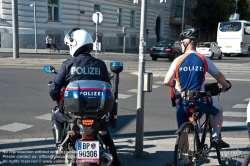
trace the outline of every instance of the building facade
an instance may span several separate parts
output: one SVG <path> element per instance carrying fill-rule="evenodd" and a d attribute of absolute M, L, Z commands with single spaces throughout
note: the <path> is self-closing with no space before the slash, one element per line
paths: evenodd
<path fill-rule="evenodd" d="M 86 29 L 92 36 L 94 41 L 96 38 L 96 26 L 92 19 L 93 13 L 97 11 L 101 12 L 103 16 L 102 22 L 97 25 L 98 39 L 102 46 L 108 49 L 119 49 L 123 48 L 123 38 L 124 34 L 122 31 L 123 27 L 126 27 L 126 48 L 138 48 L 139 44 L 140 30 L 141 4 L 133 4 L 133 0 L 74 0 L 70 1 L 66 0 L 18 0 L 18 14 L 19 36 L 19 48 L 35 48 L 35 42 L 34 17 L 36 18 L 37 32 L 37 48 L 41 49 L 46 47 L 45 41 L 46 35 L 50 35 L 55 43 L 59 46 L 60 49 L 67 49 L 64 43 L 64 35 L 73 28 L 77 27 Z M 152 45 L 157 41 L 171 38 L 172 34 L 172 28 L 169 21 L 175 16 L 175 0 L 167 1 L 167 3 L 160 3 L 159 0 L 148 0 L 147 9 L 147 24 L 146 28 L 148 29 L 147 41 L 147 45 Z M 8 0 L 0 0 L 0 20 L 1 48 L 12 48 L 13 44 L 12 33 L 13 33 L 12 24 L 12 1 Z M 34 6 L 29 6 L 35 2 L 36 13 L 34 15 Z"/>

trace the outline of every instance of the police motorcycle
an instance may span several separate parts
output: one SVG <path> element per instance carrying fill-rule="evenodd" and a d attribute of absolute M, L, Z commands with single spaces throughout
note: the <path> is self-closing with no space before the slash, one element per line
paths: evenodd
<path fill-rule="evenodd" d="M 119 74 L 123 69 L 123 62 L 110 62 L 110 70 L 114 73 L 110 73 L 110 77 L 113 81 L 113 87 L 108 83 L 102 81 L 90 80 L 80 80 L 69 83 L 66 88 L 62 89 L 60 102 L 56 108 L 57 109 L 64 112 L 67 116 L 67 123 L 63 124 L 63 140 L 59 148 L 56 152 L 60 159 L 64 159 L 66 165 L 77 166 L 109 166 L 113 160 L 113 156 L 109 153 L 109 149 L 105 145 L 99 135 L 100 124 L 102 120 L 107 120 L 112 127 L 116 129 L 117 119 L 117 110 L 118 102 L 117 104 L 118 94 Z M 44 71 L 48 73 L 56 73 L 54 66 L 44 66 Z M 52 160 L 56 160 L 58 158 L 52 158 Z"/>

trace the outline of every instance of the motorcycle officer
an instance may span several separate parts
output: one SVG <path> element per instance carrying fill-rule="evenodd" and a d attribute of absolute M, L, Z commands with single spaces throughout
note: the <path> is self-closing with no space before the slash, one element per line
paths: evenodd
<path fill-rule="evenodd" d="M 109 75 L 106 64 L 102 60 L 92 57 L 90 53 L 93 49 L 93 40 L 90 34 L 86 30 L 78 28 L 74 28 L 67 33 L 64 39 L 64 43 L 69 46 L 71 58 L 63 62 L 63 63 L 59 71 L 55 77 L 49 88 L 49 94 L 53 100 L 59 102 L 61 93 L 61 89 L 66 86 L 71 82 L 77 80 L 97 80 L 104 81 L 110 84 L 110 80 Z M 64 112 L 57 111 L 53 111 L 51 121 L 53 134 L 56 144 L 57 148 L 62 143 L 63 139 L 63 133 L 62 124 L 68 121 Z M 109 146 L 110 152 L 113 157 L 113 162 L 112 162 L 114 166 L 120 166 L 121 164 L 117 155 L 116 148 L 108 130 L 107 122 L 103 121 L 100 126 L 100 136 L 106 146 Z M 86 67 L 90 67 L 99 68 L 95 71 L 101 71 L 96 73 L 92 73 L 78 72 L 77 68 L 82 68 Z"/>

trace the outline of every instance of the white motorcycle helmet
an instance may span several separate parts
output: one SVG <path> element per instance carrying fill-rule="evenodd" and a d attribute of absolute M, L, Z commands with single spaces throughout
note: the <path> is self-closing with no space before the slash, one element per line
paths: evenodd
<path fill-rule="evenodd" d="M 91 36 L 86 30 L 78 28 L 74 28 L 66 34 L 64 39 L 64 43 L 69 46 L 70 52 L 70 54 L 73 58 L 81 53 L 88 51 L 86 52 L 91 52 L 93 49 L 93 40 Z"/>

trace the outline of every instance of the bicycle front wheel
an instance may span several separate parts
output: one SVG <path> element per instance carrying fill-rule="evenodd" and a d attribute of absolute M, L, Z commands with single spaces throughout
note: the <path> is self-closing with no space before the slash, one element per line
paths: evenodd
<path fill-rule="evenodd" d="M 186 122 L 188 123 L 184 123 L 180 128 L 179 131 L 175 145 L 174 158 L 174 164 L 175 166 L 188 165 L 198 165 L 198 140 L 199 138 L 197 134 L 194 129 L 194 125 L 190 124 L 192 123 Z"/>

